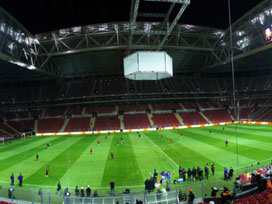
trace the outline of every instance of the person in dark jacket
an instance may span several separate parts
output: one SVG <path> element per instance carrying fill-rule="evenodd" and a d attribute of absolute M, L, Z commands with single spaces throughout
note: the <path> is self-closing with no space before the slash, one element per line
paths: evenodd
<path fill-rule="evenodd" d="M 230 169 L 228 173 L 228 179 L 231 180 L 232 180 L 233 174 L 234 171 L 232 167 L 230 167 Z"/>
<path fill-rule="evenodd" d="M 12 173 L 10 177 L 11 182 L 11 186 L 14 186 L 14 174 Z"/>
<path fill-rule="evenodd" d="M 89 185 L 88 186 L 86 190 L 86 196 L 89 197 L 91 196 L 91 189 Z"/>
<path fill-rule="evenodd" d="M 78 186 L 76 186 L 75 191 L 75 195 L 78 196 L 79 196 L 79 190 Z"/>
<path fill-rule="evenodd" d="M 188 177 L 188 181 L 192 180 L 191 179 L 192 172 L 190 168 L 188 168 L 187 173 Z"/>
<path fill-rule="evenodd" d="M 209 173 L 209 168 L 208 163 L 207 163 L 204 169 L 205 171 L 205 175 L 206 179 L 208 179 Z"/>
<path fill-rule="evenodd" d="M 211 168 L 212 173 L 213 177 L 215 174 L 215 164 L 213 162 Z"/>
<path fill-rule="evenodd" d="M 199 168 L 199 178 L 201 182 L 203 179 L 203 169 L 201 168 Z"/>
<path fill-rule="evenodd" d="M 193 167 L 192 171 L 192 175 L 194 182 L 196 179 L 196 171 L 195 167 Z"/>
<path fill-rule="evenodd" d="M 20 175 L 18 177 L 19 182 L 19 186 L 22 187 L 23 180 L 23 176 L 20 172 Z"/>
<path fill-rule="evenodd" d="M 226 204 L 231 203 L 231 193 L 228 188 L 224 187 L 224 190 L 221 194 L 222 204 Z"/>
<path fill-rule="evenodd" d="M 188 204 L 193 204 L 195 197 L 194 192 L 193 194 L 192 189 L 189 190 L 189 196 L 188 194 L 189 199 L 188 200 Z"/>
<path fill-rule="evenodd" d="M 59 197 L 61 193 L 61 187 L 60 180 L 57 185 L 57 193 Z"/>
<path fill-rule="evenodd" d="M 182 175 L 182 169 L 180 165 L 179 168 L 179 178 L 180 178 L 184 177 Z"/>
<path fill-rule="evenodd" d="M 81 187 L 80 194 L 81 197 L 84 197 L 85 195 L 84 189 L 85 188 Z"/>
<path fill-rule="evenodd" d="M 226 167 L 224 169 L 224 180 L 226 180 L 227 182 L 228 178 L 228 171 Z"/>
<path fill-rule="evenodd" d="M 185 169 L 184 168 L 182 169 L 183 181 L 186 181 L 186 173 L 187 173 Z"/>

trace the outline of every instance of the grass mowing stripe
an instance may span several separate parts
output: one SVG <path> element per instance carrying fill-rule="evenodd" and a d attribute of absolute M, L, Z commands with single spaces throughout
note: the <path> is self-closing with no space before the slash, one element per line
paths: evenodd
<path fill-rule="evenodd" d="M 107 160 L 111 143 L 113 136 L 108 136 L 108 139 L 105 139 L 104 135 L 93 135 L 88 141 L 89 145 L 82 153 L 75 163 L 71 167 L 69 170 L 70 174 L 65 173 L 61 179 L 61 183 L 68 186 L 85 186 L 90 185 L 91 187 L 96 186 L 100 186 L 103 177 L 105 165 Z M 91 146 L 93 149 L 93 153 L 91 154 L 89 149 Z M 102 142 L 99 144 L 97 144 L 97 138 Z"/>
<path fill-rule="evenodd" d="M 120 134 L 115 134 L 109 151 L 114 153 L 114 159 L 111 159 L 111 155 L 108 153 L 108 158 L 106 164 L 101 186 L 109 186 L 110 181 L 113 179 L 117 187 L 118 186 L 126 186 L 129 184 L 136 185 L 143 184 L 143 178 L 140 169 L 137 162 L 135 158 L 135 153 L 131 147 L 132 145 L 131 141 L 129 137 L 129 133 L 118 133 Z M 120 143 L 121 137 L 125 140 L 123 144 Z"/>
<path fill-rule="evenodd" d="M 12 171 L 13 172 L 17 175 L 20 173 L 23 173 L 24 179 L 25 180 L 43 166 L 48 163 L 48 159 L 52 159 L 57 156 L 62 149 L 63 145 L 61 141 L 65 138 L 63 137 L 58 137 L 58 141 L 54 142 L 52 142 L 50 148 L 48 149 L 44 146 L 36 151 L 36 153 L 39 153 L 39 159 L 37 162 L 35 155 L 19 162 L 14 163 L 11 167 L 7 168 L 1 172 L 0 177 L 1 181 L 9 180 L 9 177 Z M 70 138 L 74 141 L 76 141 L 79 139 L 75 138 Z"/>
<path fill-rule="evenodd" d="M 165 155 L 161 153 L 159 149 L 153 145 L 153 144 L 148 137 L 144 136 L 138 137 L 136 133 L 130 133 L 129 136 L 132 143 L 132 147 L 135 154 L 136 160 L 140 169 L 142 175 L 146 180 L 146 178 L 150 178 L 151 175 L 153 175 L 153 170 L 156 169 L 160 172 L 168 170 L 172 171 L 170 172 L 176 171 L 177 168 L 175 164 L 174 164 L 166 158 L 167 159 L 162 159 L 166 156 Z"/>
<path fill-rule="evenodd" d="M 30 138 L 20 139 L 12 140 L 12 143 L 6 142 L 2 147 L 0 144 L 0 153 L 7 152 L 11 150 L 9 149 L 13 149 L 22 147 L 29 144 L 32 140 L 33 141 L 35 142 L 36 138 L 34 137 L 28 137 Z M 45 139 L 45 137 L 44 137 L 41 139 L 39 140 Z"/>
<path fill-rule="evenodd" d="M 155 140 L 156 136 L 154 134 L 153 138 L 151 135 L 150 139 L 152 139 L 157 145 L 161 147 L 161 149 L 165 152 L 172 158 L 181 166 L 186 169 L 199 166 L 203 168 L 207 163 L 211 164 L 212 162 L 216 162 L 205 156 L 187 147 L 191 145 L 190 143 L 189 143 L 184 139 L 181 141 L 172 145 L 165 145 L 161 146 L 162 143 L 166 143 L 163 141 L 160 142 L 161 139 L 157 140 Z M 166 137 L 175 136 L 180 139 L 180 131 L 174 130 L 173 131 L 169 130 L 171 131 L 166 131 L 163 133 L 165 138 Z M 216 169 L 222 168 L 224 167 L 216 163 Z M 166 139 L 167 143 L 170 140 Z M 177 168 L 175 170 L 177 173 Z"/>
<path fill-rule="evenodd" d="M 58 155 L 58 156 L 51 160 L 48 160 L 46 164 L 45 164 L 33 174 L 24 181 L 27 183 L 52 185 L 56 184 L 63 175 L 71 166 L 78 158 L 79 156 L 89 144 L 87 143 L 88 139 L 87 136 L 82 137 L 78 137 L 78 140 L 73 143 L 69 142 L 69 140 L 74 136 L 68 137 L 70 136 L 59 136 L 65 138 L 66 146 L 64 146 L 62 150 Z M 49 177 L 44 177 L 45 173 L 45 171 L 48 165 L 50 166 Z M 71 154 L 69 154 L 69 160 L 66 158 L 67 152 L 71 152 Z M 43 178 L 45 179 L 40 179 Z"/>
<path fill-rule="evenodd" d="M 211 158 L 222 166 L 232 166 L 237 168 L 236 161 L 237 156 L 235 153 L 225 150 L 225 148 L 221 149 L 221 147 L 216 145 L 212 143 L 208 143 L 208 142 L 204 140 L 206 139 L 205 135 L 200 135 L 193 132 L 194 129 L 186 129 L 188 130 L 184 130 L 184 135 L 190 133 L 190 136 L 189 136 L 183 139 L 185 140 L 186 139 L 191 145 L 189 148 L 193 149 L 206 157 Z M 250 158 L 239 155 L 240 163 L 240 165 L 245 165 L 257 161 Z M 205 138 L 202 141 L 201 138 Z"/>
<path fill-rule="evenodd" d="M 254 137 L 259 136 L 260 136 L 260 135 L 266 138 L 263 139 L 267 138 L 271 139 L 271 135 L 271 131 L 269 130 L 261 130 L 261 131 L 259 130 L 255 131 L 257 130 L 252 130 L 250 131 L 246 129 L 247 128 L 241 128 L 240 125 L 238 129 L 237 129 L 237 133 L 240 134 L 248 134 L 250 132 L 250 134 L 256 136 Z M 235 128 L 228 128 L 228 131 L 233 132 L 235 132 L 236 131 Z M 270 139 L 270 143 L 272 143 L 272 142 Z"/>
<path fill-rule="evenodd" d="M 236 146 L 235 139 L 234 137 L 231 141 L 229 138 L 229 136 L 225 135 L 222 136 L 224 137 L 218 137 L 219 135 L 215 133 L 215 131 L 214 130 L 212 134 L 213 135 L 209 134 L 205 136 L 205 142 L 210 143 L 212 143 L 211 142 L 219 147 L 223 148 L 227 151 L 229 151 L 235 153 L 236 153 Z M 239 155 L 242 155 L 249 158 L 257 160 L 260 160 L 269 158 L 269 155 L 271 155 L 272 151 L 268 151 L 259 149 L 252 147 L 248 147 L 250 146 L 243 145 L 242 141 L 239 138 L 239 143 L 238 147 L 239 151 Z M 201 135 L 202 132 L 201 129 L 195 129 L 194 132 L 196 134 Z M 226 147 L 225 142 L 226 138 L 227 138 L 229 142 L 228 147 Z M 204 141 L 204 139 L 201 137 L 197 137 L 199 141 Z M 249 152 L 254 152 L 254 154 L 249 154 Z"/>
<path fill-rule="evenodd" d="M 252 139 L 246 139 L 248 138 L 244 136 L 242 137 L 238 134 L 237 133 L 238 139 L 238 144 L 240 144 L 253 148 L 257 148 L 261 150 L 270 151 L 271 149 L 271 144 L 265 142 L 261 142 L 257 140 L 254 140 L 254 142 L 252 142 Z M 222 134 L 222 130 L 214 129 L 213 129 L 213 136 L 213 137 L 220 138 L 218 139 L 223 138 L 228 139 L 228 141 L 230 141 L 236 144 L 236 136 L 234 134 L 230 134 L 226 136 L 225 134 Z M 212 136 L 212 135 L 210 135 L 208 136 Z M 220 137 L 215 137 L 218 136 Z"/>
<path fill-rule="evenodd" d="M 49 138 L 51 139 L 49 141 L 45 141 L 43 140 L 44 143 L 40 144 L 39 145 L 39 141 L 33 148 L 23 151 L 25 152 L 20 152 L 16 154 L 5 159 L 1 159 L 0 161 L 1 163 L 1 167 L 0 172 L 7 168 L 8 168 L 14 165 L 23 161 L 27 158 L 31 157 L 35 158 L 33 157 L 40 151 L 46 148 L 46 143 L 48 143 L 50 141 L 51 145 L 54 145 L 60 143 L 62 140 L 58 138 Z M 31 145 L 30 143 L 29 148 Z M 15 150 L 12 151 L 16 151 L 16 148 Z"/>
<path fill-rule="evenodd" d="M 46 143 L 51 143 L 49 142 L 55 139 L 54 137 L 48 137 L 45 139 L 40 140 L 38 139 L 34 140 L 30 140 L 27 145 L 22 146 L 15 148 L 10 148 L 10 151 L 8 152 L 4 152 L 0 153 L 0 161 L 9 157 L 16 156 L 16 155 L 20 155 L 27 151 L 27 149 L 33 148 L 41 145 L 42 142 L 44 145 L 44 147 L 46 147 Z"/>

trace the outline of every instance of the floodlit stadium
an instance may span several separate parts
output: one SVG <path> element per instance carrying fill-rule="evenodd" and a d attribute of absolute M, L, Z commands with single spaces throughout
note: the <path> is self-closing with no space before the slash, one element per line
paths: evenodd
<path fill-rule="evenodd" d="M 244 5 L 248 10 L 241 15 L 237 15 L 237 3 L 228 2 L 223 5 L 227 19 L 225 28 L 183 23 L 190 17 L 188 13 L 197 11 L 193 0 L 131 0 L 127 6 L 125 2 L 121 11 L 127 14 L 121 21 L 91 22 L 44 31 L 34 34 L 20 20 L 19 9 L 6 3 L 0 4 L 0 204 L 23 203 L 90 203 L 94 204 L 133 203 L 202 203 L 259 203 L 264 204 L 272 202 L 271 178 L 272 172 L 272 108 L 271 92 L 272 88 L 270 60 L 272 35 L 272 0 L 265 0 L 253 5 Z M 69 11 L 77 12 L 68 2 Z M 106 19 L 100 16 L 97 8 L 97 18 Z"/>

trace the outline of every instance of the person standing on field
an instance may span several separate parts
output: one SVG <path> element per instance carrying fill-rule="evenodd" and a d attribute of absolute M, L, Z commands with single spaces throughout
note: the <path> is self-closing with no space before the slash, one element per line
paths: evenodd
<path fill-rule="evenodd" d="M 49 164 L 47 168 L 46 167 L 46 172 L 45 176 L 48 177 L 49 173 Z"/>
<path fill-rule="evenodd" d="M 110 182 L 110 190 L 111 188 L 110 194 L 111 196 L 115 196 L 115 184 L 113 180 Z"/>
<path fill-rule="evenodd" d="M 11 182 L 11 186 L 14 186 L 14 174 L 12 173 L 10 177 Z"/>
<path fill-rule="evenodd" d="M 215 164 L 213 162 L 211 168 L 212 173 L 213 177 L 215 174 Z"/>

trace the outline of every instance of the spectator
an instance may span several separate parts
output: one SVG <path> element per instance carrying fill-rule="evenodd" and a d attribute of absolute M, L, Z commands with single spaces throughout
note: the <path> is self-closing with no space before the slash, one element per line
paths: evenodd
<path fill-rule="evenodd" d="M 160 201 L 161 200 L 162 192 L 159 188 L 156 193 L 157 201 Z"/>
<path fill-rule="evenodd" d="M 167 179 L 167 183 L 170 184 L 171 184 L 170 175 L 170 174 L 169 170 L 166 174 Z"/>
<path fill-rule="evenodd" d="M 80 194 L 81 197 L 84 197 L 85 195 L 84 189 L 85 188 L 81 187 Z"/>
<path fill-rule="evenodd" d="M 231 203 L 231 192 L 227 189 L 229 188 L 224 187 L 224 190 L 221 194 L 222 204 L 226 204 Z"/>
<path fill-rule="evenodd" d="M 78 196 L 79 196 L 79 190 L 78 186 L 76 186 L 75 191 L 75 195 Z"/>
<path fill-rule="evenodd" d="M 86 190 L 86 196 L 89 197 L 91 196 L 91 189 L 89 185 L 88 186 Z"/>
<path fill-rule="evenodd" d="M 183 194 L 180 188 L 178 195 L 179 201 L 180 202 L 182 202 L 183 198 Z"/>
<path fill-rule="evenodd" d="M 61 192 L 61 187 L 60 180 L 57 185 L 57 193 L 59 197 Z"/>
<path fill-rule="evenodd" d="M 115 196 L 115 184 L 113 180 L 110 182 L 110 190 L 111 188 L 110 194 L 111 196 Z"/>
<path fill-rule="evenodd" d="M 189 196 L 188 204 L 193 204 L 195 197 L 194 192 L 193 194 L 192 189 L 190 189 L 189 192 L 188 198 Z"/>
<path fill-rule="evenodd" d="M 14 195 L 14 191 L 13 187 L 10 187 L 8 190 L 8 198 L 11 199 L 15 199 Z"/>
<path fill-rule="evenodd" d="M 98 197 L 98 193 L 99 192 L 95 191 L 94 190 L 93 197 Z"/>

